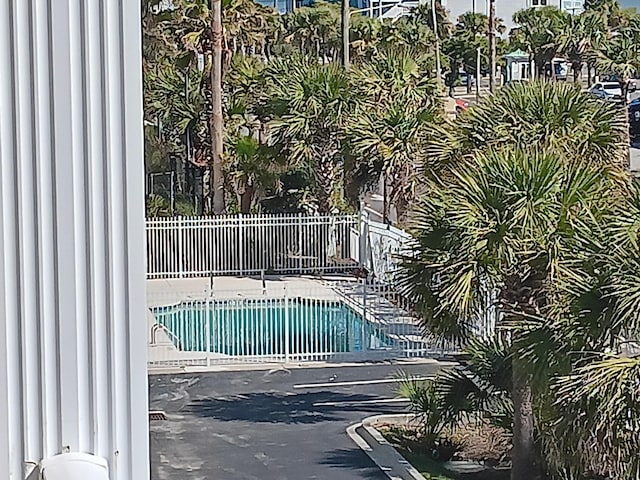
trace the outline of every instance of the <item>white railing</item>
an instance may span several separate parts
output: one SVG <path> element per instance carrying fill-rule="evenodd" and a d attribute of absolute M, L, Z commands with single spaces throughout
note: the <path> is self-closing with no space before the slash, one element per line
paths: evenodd
<path fill-rule="evenodd" d="M 354 259 L 364 268 L 379 282 L 390 284 L 393 283 L 393 277 L 398 269 L 401 255 L 410 253 L 413 239 L 411 235 L 403 230 L 371 219 L 371 215 L 364 209 L 358 218 L 358 225 L 350 229 L 349 233 L 350 237 L 351 251 Z"/>
<path fill-rule="evenodd" d="M 149 366 L 153 368 L 171 366 L 301 362 L 318 361 L 358 361 L 442 355 L 456 350 L 450 345 L 444 345 L 433 338 L 425 337 L 416 318 L 411 312 L 408 303 L 387 286 L 354 281 L 315 282 L 302 286 L 280 281 L 269 280 L 263 289 L 210 291 L 206 288 L 201 292 L 158 291 L 149 294 Z"/>
<path fill-rule="evenodd" d="M 441 342 L 422 328 L 409 302 L 394 289 L 394 277 L 401 255 L 411 253 L 412 237 L 402 230 L 370 220 L 366 212 L 359 216 L 299 216 L 229 217 L 149 220 L 147 230 L 149 241 L 148 323 L 150 367 L 173 365 L 205 365 L 248 362 L 263 363 L 314 361 L 339 361 L 435 356 L 460 351 L 460 346 Z M 479 310 L 474 329 L 477 336 L 488 337 L 495 331 L 497 310 L 492 307 Z M 362 267 L 367 273 L 365 280 L 342 274 L 354 267 Z M 309 277 L 300 274 L 339 272 L 339 276 Z M 489 289 L 486 293 L 486 305 L 491 305 L 495 295 Z M 260 272 L 260 278 L 249 276 Z"/>
<path fill-rule="evenodd" d="M 264 272 L 274 274 L 340 272 L 356 266 L 352 258 L 349 231 L 358 223 L 358 217 L 349 215 L 248 215 L 205 217 L 158 218 L 147 219 L 147 278 L 166 278 L 199 277 L 214 275 L 249 275 Z"/>

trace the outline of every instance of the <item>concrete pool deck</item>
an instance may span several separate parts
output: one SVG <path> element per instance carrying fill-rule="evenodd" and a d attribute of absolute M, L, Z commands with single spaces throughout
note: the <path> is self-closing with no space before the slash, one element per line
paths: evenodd
<path fill-rule="evenodd" d="M 336 294 L 329 283 L 352 281 L 353 277 L 338 276 L 312 277 L 290 276 L 265 276 L 264 283 L 260 277 L 223 277 L 203 278 L 157 279 L 147 280 L 147 294 L 149 307 L 165 305 L 169 302 L 178 302 L 188 299 L 209 298 L 212 291 L 214 298 L 221 299 L 236 298 L 240 296 L 251 298 L 255 297 L 272 296 L 281 297 L 287 292 L 296 293 L 303 292 L 312 296 L 308 298 L 336 298 Z"/>

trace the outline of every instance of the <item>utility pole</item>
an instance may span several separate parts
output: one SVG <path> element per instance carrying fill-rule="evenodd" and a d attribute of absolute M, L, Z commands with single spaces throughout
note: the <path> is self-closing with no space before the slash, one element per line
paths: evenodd
<path fill-rule="evenodd" d="M 478 103 L 480 99 L 480 88 L 481 66 L 481 48 L 479 47 L 477 48 L 476 57 L 476 63 L 477 61 L 476 70 L 476 86 L 475 84 L 476 92 L 476 103 Z M 467 82 L 469 78 L 467 74 Z"/>
<path fill-rule="evenodd" d="M 350 67 L 350 8 L 350 4 L 349 0 L 342 0 L 341 7 L 342 25 L 342 60 L 343 66 L 347 71 Z"/>
<path fill-rule="evenodd" d="M 211 145 L 211 151 L 209 183 L 209 191 L 211 212 L 216 215 L 224 213 L 225 208 L 222 164 L 223 160 L 223 125 L 222 102 L 222 44 L 223 38 L 222 15 L 222 0 L 211 0 L 211 17 L 212 47 L 211 59 L 210 84 L 212 99 L 212 113 L 210 121 Z"/>
<path fill-rule="evenodd" d="M 495 4 L 495 0 L 489 0 L 490 5 L 489 14 L 489 37 L 490 59 L 490 80 L 489 85 L 491 94 L 494 93 L 495 89 L 496 63 L 496 23 Z"/>
<path fill-rule="evenodd" d="M 440 45 L 438 30 L 436 10 L 436 0 L 431 0 L 432 11 L 433 29 L 435 37 L 436 57 L 436 80 L 439 85 L 442 82 L 441 75 Z"/>

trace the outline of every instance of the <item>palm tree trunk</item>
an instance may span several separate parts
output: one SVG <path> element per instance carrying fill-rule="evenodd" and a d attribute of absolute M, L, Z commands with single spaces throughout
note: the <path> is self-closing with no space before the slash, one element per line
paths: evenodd
<path fill-rule="evenodd" d="M 331 210 L 331 198 L 335 181 L 335 167 L 332 158 L 323 156 L 319 160 L 316 170 L 316 196 L 320 213 L 329 213 Z"/>
<path fill-rule="evenodd" d="M 249 214 L 251 211 L 251 207 L 253 203 L 253 199 L 256 189 L 254 185 L 246 185 L 243 191 L 240 196 L 240 210 L 242 214 Z"/>
<path fill-rule="evenodd" d="M 222 44 L 223 38 L 222 15 L 222 0 L 211 0 L 212 14 L 211 20 L 212 38 L 212 60 L 210 76 L 212 105 L 212 113 L 210 121 L 211 141 L 211 157 L 209 182 L 210 182 L 211 209 L 212 213 L 218 215 L 223 213 L 225 209 L 224 194 L 224 184 L 222 164 L 223 160 L 223 128 L 222 99 L 222 71 L 223 53 Z"/>
<path fill-rule="evenodd" d="M 535 463 L 536 458 L 534 440 L 534 428 L 531 385 L 527 375 L 525 367 L 520 359 L 514 356 L 512 360 L 513 380 L 513 389 L 514 419 L 513 440 L 512 461 L 511 480 L 533 480 L 537 478 Z"/>

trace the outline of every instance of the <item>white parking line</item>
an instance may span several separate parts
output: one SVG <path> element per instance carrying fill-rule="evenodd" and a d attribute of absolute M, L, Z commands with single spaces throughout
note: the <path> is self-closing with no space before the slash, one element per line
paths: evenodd
<path fill-rule="evenodd" d="M 341 386 L 363 385 L 393 383 L 400 383 L 405 379 L 399 378 L 390 378 L 388 379 L 360 380 L 354 381 L 334 382 L 303 384 L 298 384 L 293 386 L 294 389 L 300 389 L 321 388 Z M 411 377 L 411 380 L 415 380 L 420 381 L 432 379 L 434 376 L 424 376 L 422 377 Z"/>
<path fill-rule="evenodd" d="M 371 400 L 357 401 L 349 401 L 327 402 L 320 402 L 312 404 L 314 407 L 337 406 L 359 405 L 372 404 L 382 404 L 405 403 L 409 401 L 409 399 L 400 397 L 402 398 L 382 399 Z"/>

